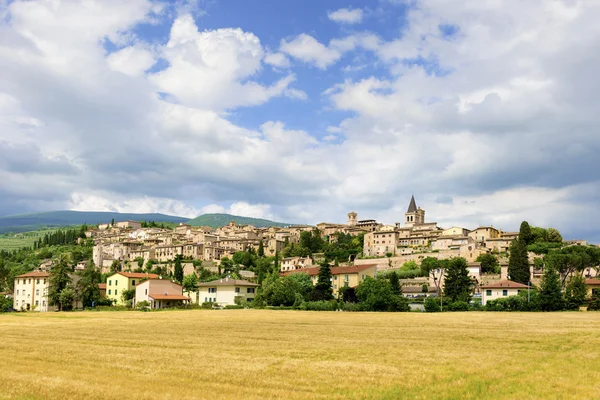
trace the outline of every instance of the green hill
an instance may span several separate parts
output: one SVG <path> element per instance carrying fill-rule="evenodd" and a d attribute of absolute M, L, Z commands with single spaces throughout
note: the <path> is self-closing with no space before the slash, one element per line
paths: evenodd
<path fill-rule="evenodd" d="M 273 226 L 282 227 L 288 226 L 293 224 L 277 222 L 264 219 L 245 217 L 226 214 L 220 214 L 217 213 L 213 214 L 204 214 L 187 222 L 189 225 L 196 226 L 207 226 L 215 228 L 227 225 L 232 221 L 239 225 L 251 225 L 257 227 L 269 227 Z"/>
<path fill-rule="evenodd" d="M 57 211 L 32 213 L 0 217 L 0 233 L 13 232 L 26 232 L 40 229 L 44 227 L 56 227 L 87 224 L 92 225 L 111 222 L 112 218 L 116 222 L 130 220 L 141 221 L 170 222 L 175 223 L 186 222 L 187 218 L 155 213 L 142 214 L 130 213 L 104 212 Z"/>

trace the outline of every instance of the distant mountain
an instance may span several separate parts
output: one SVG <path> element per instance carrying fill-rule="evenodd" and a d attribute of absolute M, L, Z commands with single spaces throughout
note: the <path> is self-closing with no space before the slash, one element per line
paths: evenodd
<path fill-rule="evenodd" d="M 196 226 L 207 226 L 215 228 L 227 225 L 233 220 L 238 225 L 251 225 L 255 227 L 269 227 L 274 226 L 281 227 L 288 226 L 293 224 L 270 221 L 270 220 L 246 217 L 238 216 L 227 214 L 220 214 L 217 213 L 213 214 L 204 214 L 187 222 L 189 225 Z"/>
<path fill-rule="evenodd" d="M 140 221 L 171 222 L 176 223 L 187 222 L 187 218 L 155 213 L 143 214 L 108 212 L 91 212 L 69 211 L 53 211 L 51 212 L 32 213 L 0 217 L 0 233 L 13 232 L 24 232 L 38 229 L 48 226 L 53 226 L 51 227 L 87 224 L 93 225 L 101 223 L 109 223 L 113 218 L 116 222 L 130 220 Z"/>

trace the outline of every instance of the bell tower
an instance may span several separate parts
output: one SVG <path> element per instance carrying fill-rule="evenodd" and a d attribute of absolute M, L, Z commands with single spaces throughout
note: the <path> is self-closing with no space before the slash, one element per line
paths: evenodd
<path fill-rule="evenodd" d="M 353 212 L 348 213 L 348 225 L 351 226 L 356 226 L 357 224 L 357 213 L 352 211 Z"/>
<path fill-rule="evenodd" d="M 412 227 L 412 226 L 425 223 L 425 211 L 419 207 L 418 208 L 415 201 L 414 194 L 411 198 L 407 211 L 405 214 L 405 226 L 408 227 Z"/>

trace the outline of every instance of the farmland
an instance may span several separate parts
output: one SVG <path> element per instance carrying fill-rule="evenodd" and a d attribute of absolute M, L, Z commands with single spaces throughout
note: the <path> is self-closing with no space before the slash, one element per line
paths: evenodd
<path fill-rule="evenodd" d="M 0 315 L 0 356 L 5 366 L 0 377 L 0 398 L 38 398 L 53 399 L 76 398 L 105 399 L 178 398 L 282 398 L 293 399 L 316 398 L 495 398 L 591 398 L 600 391 L 600 313 L 446 313 L 442 314 L 309 312 L 252 310 L 214 311 L 33 313 Z"/>
<path fill-rule="evenodd" d="M 8 233 L 0 234 L 0 250 L 4 250 L 9 251 L 21 249 L 25 247 L 32 247 L 35 241 L 44 237 L 45 234 L 48 234 L 56 231 L 58 229 L 47 228 L 20 233 Z"/>

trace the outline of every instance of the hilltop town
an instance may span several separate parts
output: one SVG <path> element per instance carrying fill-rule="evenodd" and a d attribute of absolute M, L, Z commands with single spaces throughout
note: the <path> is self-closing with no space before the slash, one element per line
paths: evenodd
<path fill-rule="evenodd" d="M 443 227 L 426 220 L 425 213 L 412 196 L 402 221 L 389 225 L 371 219 L 359 220 L 356 212 L 348 213 L 347 223 L 320 223 L 315 226 L 303 225 L 261 228 L 233 223 L 221 227 L 191 226 L 183 222 L 171 229 L 151 222 L 129 221 L 114 221 L 83 229 L 77 241 L 93 246 L 90 259 L 77 262 L 71 266 L 75 272 L 94 271 L 103 278 L 98 287 L 100 296 L 111 304 L 132 305 L 148 302 L 155 309 L 191 303 L 201 304 L 208 303 L 221 306 L 252 302 L 268 276 L 278 275 L 283 278 L 304 274 L 309 285 L 317 286 L 322 265 L 329 265 L 331 298 L 342 299 L 346 288 L 356 289 L 366 278 L 394 274 L 398 279 L 403 297 L 414 298 L 442 296 L 446 277 L 445 268 L 451 260 L 463 260 L 470 293 L 484 304 L 489 300 L 518 294 L 521 290 L 539 285 L 544 272 L 543 257 L 549 250 L 577 246 L 589 247 L 584 241 L 565 241 L 555 229 L 533 228 L 523 248 L 523 273 L 509 271 L 509 250 L 514 243 L 519 243 L 519 232 L 507 232 L 492 226 L 479 226 L 472 229 L 457 226 Z M 55 264 L 55 260 L 46 260 L 34 271 L 16 276 L 12 295 L 14 309 L 50 310 L 53 302 L 49 300 L 51 271 Z M 588 279 L 587 283 L 591 291 L 598 285 L 596 256 L 592 255 L 590 261 L 575 268 L 557 266 L 566 278 L 577 270 Z M 273 300 L 282 304 L 298 302 L 292 296 L 285 301 Z M 304 292 L 300 298 L 307 300 L 314 296 Z M 74 307 L 85 305 L 74 297 Z M 80 281 L 80 276 L 73 273 L 72 282 Z M 148 287 L 138 294 L 142 283 Z"/>

